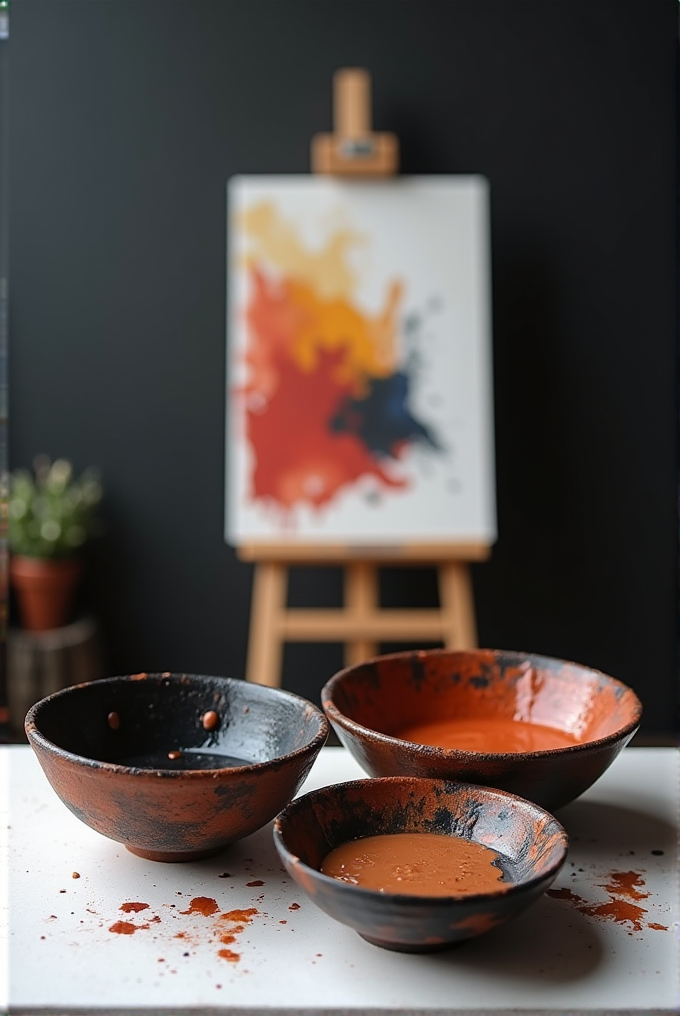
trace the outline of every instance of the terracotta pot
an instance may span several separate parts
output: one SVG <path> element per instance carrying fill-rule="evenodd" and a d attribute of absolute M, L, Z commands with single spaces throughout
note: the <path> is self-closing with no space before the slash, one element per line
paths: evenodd
<path fill-rule="evenodd" d="M 13 555 L 10 560 L 10 581 L 16 592 L 22 626 L 30 631 L 42 631 L 61 627 L 69 620 L 75 588 L 82 571 L 82 561 L 77 558 L 50 560 Z"/>

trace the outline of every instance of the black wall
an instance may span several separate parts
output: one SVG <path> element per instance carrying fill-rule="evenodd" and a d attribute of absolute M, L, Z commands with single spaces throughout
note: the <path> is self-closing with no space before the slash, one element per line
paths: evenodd
<path fill-rule="evenodd" d="M 491 183 L 499 541 L 490 562 L 474 570 L 481 644 L 534 650 L 593 664 L 633 685 L 645 702 L 648 733 L 675 728 L 677 523 L 676 414 L 676 0 L 475 0 L 174 0 L 13 0 L 11 11 L 11 374 L 11 465 L 27 465 L 37 451 L 71 457 L 79 469 L 96 462 L 104 473 L 109 534 L 94 550 L 87 597 L 103 622 L 112 672 L 166 669 L 241 675 L 245 660 L 251 572 L 223 542 L 225 262 L 225 182 L 232 173 L 307 173 L 309 138 L 331 124 L 331 75 L 338 66 L 366 65 L 374 76 L 374 124 L 401 136 L 404 173 L 483 173 Z M 313 697 L 341 660 L 338 647 L 296 647 L 286 657 L 286 686 Z M 388 598 L 410 584 L 420 604 L 433 597 L 431 573 L 387 579 Z M 331 598 L 338 575 L 299 575 L 296 595 Z"/>

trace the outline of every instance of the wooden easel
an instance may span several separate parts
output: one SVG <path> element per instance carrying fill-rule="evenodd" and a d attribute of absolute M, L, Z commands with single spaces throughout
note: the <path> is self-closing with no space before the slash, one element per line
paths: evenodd
<path fill-rule="evenodd" d="M 246 680 L 274 687 L 280 686 L 283 648 L 286 641 L 337 642 L 345 644 L 345 661 L 347 665 L 375 656 L 381 641 L 441 641 L 449 649 L 476 647 L 474 604 L 468 562 L 485 560 L 491 551 L 487 544 L 414 544 L 391 547 L 360 547 L 264 543 L 240 546 L 237 553 L 242 560 L 255 563 Z M 363 69 L 342 69 L 334 77 L 334 133 L 316 135 L 312 142 L 312 172 L 348 176 L 390 176 L 398 170 L 398 141 L 394 135 L 371 131 L 370 75 Z M 429 564 L 438 568 L 440 608 L 436 609 L 381 609 L 379 603 L 379 567 Z M 303 565 L 340 566 L 344 568 L 344 606 L 336 609 L 287 608 L 289 568 Z"/>

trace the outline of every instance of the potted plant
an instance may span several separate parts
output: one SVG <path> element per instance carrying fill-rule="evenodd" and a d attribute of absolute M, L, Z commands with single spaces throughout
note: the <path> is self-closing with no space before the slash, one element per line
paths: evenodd
<path fill-rule="evenodd" d="M 96 531 L 97 521 L 96 515 L 102 492 L 97 473 L 91 468 L 75 479 L 71 463 L 64 459 L 51 460 L 46 456 L 38 456 L 34 461 L 34 473 L 24 470 L 16 470 L 10 478 L 9 520 L 10 580 L 16 593 L 22 626 L 33 631 L 57 628 L 68 622 L 74 592 L 83 567 L 80 551 L 91 535 Z"/>

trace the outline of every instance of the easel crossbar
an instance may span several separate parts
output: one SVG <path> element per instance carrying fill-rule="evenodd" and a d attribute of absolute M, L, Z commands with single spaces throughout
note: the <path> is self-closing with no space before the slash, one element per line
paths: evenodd
<path fill-rule="evenodd" d="M 444 637 L 447 625 L 440 610 L 383 610 L 354 617 L 344 609 L 316 609 L 310 610 L 289 608 L 278 620 L 277 628 L 280 636 L 289 641 L 319 641 L 340 642 L 356 638 L 365 638 L 381 641 L 421 639 L 438 640 Z"/>

